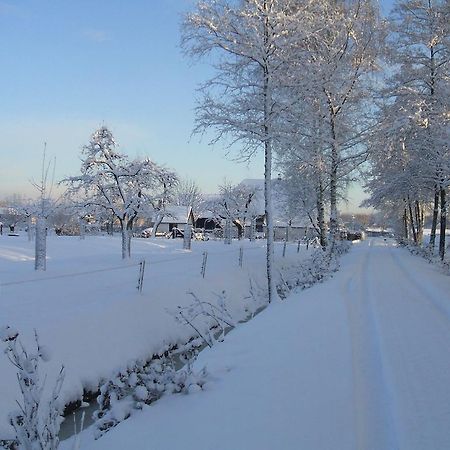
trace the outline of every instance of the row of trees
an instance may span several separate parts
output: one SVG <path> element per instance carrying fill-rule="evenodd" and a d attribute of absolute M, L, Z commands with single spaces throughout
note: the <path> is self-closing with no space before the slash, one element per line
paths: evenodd
<path fill-rule="evenodd" d="M 438 213 L 440 207 L 440 250 L 442 258 L 445 250 L 446 198 L 449 183 L 448 108 L 449 3 L 445 0 L 399 0 L 387 21 L 380 17 L 378 2 L 357 0 L 216 0 L 198 2 L 194 11 L 185 17 L 182 42 L 187 55 L 195 59 L 209 57 L 215 69 L 215 76 L 201 85 L 195 132 L 213 131 L 212 144 L 222 139 L 228 146 L 237 148 L 241 158 L 250 158 L 259 150 L 265 154 L 265 205 L 267 225 L 267 273 L 269 281 L 269 298 L 275 296 L 272 273 L 273 259 L 272 167 L 275 162 L 283 176 L 288 216 L 308 215 L 320 237 L 321 245 L 332 252 L 338 235 L 338 200 L 344 195 L 347 184 L 357 176 L 357 169 L 364 169 L 371 205 L 403 218 L 406 231 L 410 226 L 415 241 L 419 242 L 423 228 L 425 204 L 434 203 L 432 234 L 430 244 L 434 246 Z"/>
<path fill-rule="evenodd" d="M 380 90 L 380 100 L 377 105 L 380 126 L 373 140 L 373 148 L 370 155 L 371 167 L 367 186 L 371 196 L 368 204 L 385 210 L 396 219 L 398 228 L 405 238 L 412 238 L 415 243 L 422 244 L 425 215 L 428 209 L 432 214 L 429 248 L 434 249 L 438 224 L 440 229 L 439 255 L 444 258 L 446 245 L 445 241 L 447 202 L 446 196 L 450 182 L 450 157 L 449 144 L 450 108 L 449 70 L 450 48 L 450 3 L 444 0 L 409 0 L 398 2 L 395 6 L 390 24 L 390 35 L 387 59 L 393 68 L 387 75 L 384 84 Z"/>
<path fill-rule="evenodd" d="M 250 158 L 261 149 L 265 156 L 265 213 L 267 225 L 267 271 L 269 300 L 276 297 L 273 273 L 272 167 L 276 156 L 282 172 L 291 210 L 306 212 L 313 218 L 324 248 L 328 245 L 325 211 L 329 211 L 330 237 L 330 252 L 338 235 L 338 200 L 348 177 L 367 157 L 365 145 L 375 126 L 372 104 L 374 95 L 372 88 L 374 75 L 378 69 L 385 28 L 380 20 L 376 3 L 371 1 L 297 0 L 246 0 L 238 1 L 216 0 L 199 2 L 195 11 L 186 17 L 183 30 L 183 44 L 187 54 L 195 59 L 211 54 L 216 74 L 200 87 L 201 96 L 197 109 L 197 132 L 208 130 L 215 132 L 212 142 L 224 140 L 231 146 L 238 144 L 241 158 Z"/>
<path fill-rule="evenodd" d="M 83 238 L 85 226 L 92 221 L 97 224 L 106 223 L 111 231 L 115 223 L 120 226 L 122 241 L 122 258 L 128 258 L 131 254 L 131 239 L 136 222 L 140 219 L 152 219 L 154 236 L 164 217 L 170 214 L 169 205 L 190 206 L 197 214 L 202 210 L 208 209 L 212 213 L 215 220 L 228 219 L 238 228 L 238 235 L 242 237 L 246 220 L 256 213 L 249 207 L 257 190 L 243 185 L 235 186 L 226 182 L 220 188 L 220 194 L 206 200 L 193 180 L 180 180 L 176 173 L 148 159 L 130 160 L 126 154 L 119 152 L 117 144 L 110 130 L 104 126 L 93 132 L 88 144 L 83 147 L 81 169 L 79 175 L 64 179 L 60 183 L 67 188 L 57 200 L 53 197 L 54 182 L 52 174 L 55 165 L 46 161 L 45 150 L 43 157 L 41 179 L 33 184 L 39 193 L 38 200 L 20 200 L 6 208 L 1 218 L 13 226 L 22 223 L 26 223 L 30 241 L 36 234 L 36 270 L 46 270 L 46 239 L 48 226 L 54 226 L 56 233 L 61 232 L 65 227 L 74 228 Z"/>
<path fill-rule="evenodd" d="M 294 0 L 217 0 L 199 2 L 194 11 L 186 16 L 183 28 L 183 47 L 193 59 L 212 55 L 215 71 L 214 77 L 201 86 L 195 128 L 197 132 L 213 131 L 213 142 L 224 140 L 229 147 L 237 145 L 242 158 L 250 158 L 261 149 L 265 156 L 264 180 L 265 217 L 267 225 L 267 269 L 269 298 L 276 296 L 273 275 L 273 244 L 272 167 L 275 163 L 281 175 L 288 219 L 308 216 L 319 236 L 322 247 L 332 252 L 338 235 L 338 202 L 358 168 L 365 167 L 371 205 L 389 211 L 403 220 L 404 228 L 419 243 L 423 229 L 424 208 L 434 200 L 433 228 L 431 242 L 434 246 L 439 209 L 441 214 L 441 256 L 445 250 L 446 196 L 449 181 L 448 114 L 448 3 L 443 0 L 400 0 L 390 22 L 381 20 L 376 1 Z M 119 151 L 110 130 L 103 126 L 94 133 L 88 145 L 84 147 L 81 174 L 64 180 L 73 204 L 98 216 L 105 212 L 119 221 L 122 232 L 122 256 L 129 257 L 131 232 L 138 217 L 151 215 L 155 220 L 154 233 L 168 205 L 177 203 L 175 191 L 181 184 L 176 174 L 148 159 L 132 161 Z M 220 197 L 208 206 L 242 230 L 244 222 L 253 214 L 255 192 L 224 185 Z M 200 205 L 201 197 L 195 184 L 186 183 L 185 198 L 177 202 Z"/>

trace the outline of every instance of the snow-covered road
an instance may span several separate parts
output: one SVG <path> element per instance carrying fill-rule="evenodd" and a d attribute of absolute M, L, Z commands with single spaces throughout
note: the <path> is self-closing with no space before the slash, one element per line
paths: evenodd
<path fill-rule="evenodd" d="M 450 447 L 450 354 L 450 279 L 424 261 L 379 240 L 373 240 L 355 250 L 353 257 L 354 273 L 348 275 L 342 286 L 342 293 L 348 308 L 352 345 L 357 448 L 372 449 L 442 449 Z"/>
<path fill-rule="evenodd" d="M 418 258 L 381 240 L 372 240 L 355 250 L 350 266 L 341 275 L 341 293 L 347 304 L 352 348 L 357 448 L 372 449 L 445 449 L 450 445 L 450 435 L 448 431 L 450 421 L 450 278 L 438 273 L 437 269 Z"/>
<path fill-rule="evenodd" d="M 450 278 L 423 260 L 395 246 L 393 241 L 373 239 L 354 246 L 350 254 L 343 257 L 340 271 L 329 281 L 293 295 L 285 303 L 272 305 L 253 320 L 230 333 L 224 343 L 201 354 L 197 365 L 206 365 L 212 376 L 205 391 L 186 396 L 168 396 L 140 412 L 94 443 L 85 434 L 82 448 L 94 450 L 131 448 L 135 449 L 258 450 L 444 450 L 450 447 Z"/>

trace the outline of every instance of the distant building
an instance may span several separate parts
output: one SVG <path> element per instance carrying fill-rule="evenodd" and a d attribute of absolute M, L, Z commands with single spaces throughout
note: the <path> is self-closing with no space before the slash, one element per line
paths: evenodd
<path fill-rule="evenodd" d="M 277 179 L 272 179 L 272 186 L 273 208 L 274 236 L 275 240 L 285 240 L 287 231 L 288 240 L 295 241 L 307 237 L 315 237 L 316 234 L 308 217 L 288 217 L 286 213 L 283 201 L 283 195 L 281 189 L 281 180 Z M 245 179 L 239 184 L 254 188 L 256 192 L 252 202 L 252 209 L 256 214 L 256 231 L 265 233 L 266 225 L 264 193 L 264 179 Z M 248 235 L 251 224 L 249 219 L 246 224 L 246 236 Z"/>
<path fill-rule="evenodd" d="M 170 206 L 166 208 L 165 214 L 158 228 L 158 233 L 166 233 L 171 232 L 174 228 L 178 228 L 183 229 L 186 224 L 189 224 L 193 226 L 195 222 L 193 212 L 191 207 L 183 206 Z M 155 222 L 151 222 L 151 226 L 153 226 Z"/>
<path fill-rule="evenodd" d="M 195 222 L 195 228 L 210 231 L 222 228 L 222 222 L 221 218 L 216 217 L 216 215 L 211 211 L 206 210 L 199 213 L 197 218 Z"/>

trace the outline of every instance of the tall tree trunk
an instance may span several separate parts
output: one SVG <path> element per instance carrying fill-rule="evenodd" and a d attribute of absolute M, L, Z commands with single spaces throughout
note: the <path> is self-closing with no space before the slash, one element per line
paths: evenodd
<path fill-rule="evenodd" d="M 407 210 L 405 206 L 403 217 L 404 232 L 404 236 L 407 241 L 409 237 L 408 223 L 408 219 Z"/>
<path fill-rule="evenodd" d="M 250 228 L 249 239 L 252 243 L 255 239 L 256 231 L 256 217 L 252 217 L 251 219 Z"/>
<path fill-rule="evenodd" d="M 266 243 L 266 263 L 268 290 L 268 299 L 269 303 L 278 298 L 274 274 L 274 233 L 273 218 L 272 195 L 272 128 L 271 119 L 272 93 L 270 83 L 271 76 L 269 66 L 269 60 L 271 51 L 269 39 L 270 27 L 268 16 L 271 4 L 271 0 L 264 0 L 263 5 L 264 11 L 266 15 L 264 19 L 264 34 L 265 62 L 263 68 L 263 74 L 264 122 L 263 128 L 264 132 L 264 149 L 265 159 L 264 178 L 265 210 L 267 230 Z"/>
<path fill-rule="evenodd" d="M 319 181 L 317 196 L 317 201 L 318 223 L 320 234 L 319 238 L 320 240 L 320 244 L 323 250 L 325 250 L 327 246 L 327 240 L 326 233 L 327 233 L 325 221 L 325 208 L 323 194 L 322 180 Z"/>
<path fill-rule="evenodd" d="M 420 202 L 416 199 L 415 206 L 416 223 L 417 229 L 417 239 L 419 244 L 422 244 L 423 236 L 423 215 L 422 208 Z"/>
<path fill-rule="evenodd" d="M 420 240 L 421 244 L 423 243 L 423 239 L 425 224 L 425 218 L 424 207 L 423 203 L 420 207 L 420 212 L 419 216 L 420 220 Z"/>
<path fill-rule="evenodd" d="M 412 207 L 410 200 L 408 198 L 408 204 L 410 219 L 411 231 L 412 229 L 414 243 L 418 244 L 417 243 L 417 237 L 416 228 L 414 222 L 414 218 L 413 214 Z"/>
<path fill-rule="evenodd" d="M 131 256 L 131 239 L 133 235 L 134 218 L 132 218 L 128 220 L 127 225 L 127 229 L 128 247 L 128 258 L 132 257 Z"/>
<path fill-rule="evenodd" d="M 114 225 L 115 219 L 114 215 L 112 215 L 110 225 L 110 231 L 109 233 L 112 237 L 114 234 Z"/>
<path fill-rule="evenodd" d="M 266 241 L 267 241 L 266 258 L 266 263 L 268 287 L 268 298 L 271 303 L 277 296 L 276 286 L 274 276 L 274 230 L 273 221 L 272 198 L 272 182 L 271 178 L 272 166 L 272 150 L 270 140 L 265 143 L 265 184 L 264 188 L 265 198 L 265 210 L 267 230 Z"/>
<path fill-rule="evenodd" d="M 432 221 L 430 237 L 429 246 L 432 251 L 434 250 L 436 237 L 436 233 L 439 211 L 439 191 L 438 186 L 435 186 L 434 199 L 434 203 Z"/>
<path fill-rule="evenodd" d="M 81 240 L 84 240 L 85 238 L 85 222 L 83 218 L 79 218 L 79 235 Z"/>
<path fill-rule="evenodd" d="M 229 217 L 228 219 L 226 219 L 224 231 L 224 243 L 228 245 L 231 245 L 232 241 L 232 221 Z"/>
<path fill-rule="evenodd" d="M 46 219 L 43 217 L 38 217 L 36 223 L 35 253 L 35 270 L 42 271 L 46 271 L 46 240 L 47 236 L 46 223 Z"/>
<path fill-rule="evenodd" d="M 164 215 L 162 212 L 158 212 L 155 219 L 153 226 L 151 237 L 153 238 L 157 236 L 156 235 L 158 228 L 160 225 L 164 217 Z"/>
<path fill-rule="evenodd" d="M 441 188 L 440 193 L 440 206 L 441 210 L 440 223 L 440 234 L 439 249 L 439 253 L 441 260 L 444 260 L 445 254 L 445 249 L 446 237 L 445 239 L 446 227 L 447 206 L 446 199 L 446 192 L 445 188 Z"/>
<path fill-rule="evenodd" d="M 327 92 L 328 104 L 330 119 L 331 151 L 330 178 L 330 227 L 331 249 L 332 253 L 334 250 L 334 245 L 338 237 L 338 220 L 337 197 L 338 171 L 339 155 L 336 131 L 336 124 L 335 109 L 332 103 L 331 97 Z"/>
<path fill-rule="evenodd" d="M 30 214 L 27 218 L 27 231 L 28 241 L 30 241 L 30 243 L 33 239 L 33 233 L 32 218 Z"/>
<path fill-rule="evenodd" d="M 127 220 L 120 220 L 121 230 L 122 255 L 122 259 L 125 259 L 130 258 L 131 254 L 130 243 L 131 245 L 131 236 L 130 231 Z"/>

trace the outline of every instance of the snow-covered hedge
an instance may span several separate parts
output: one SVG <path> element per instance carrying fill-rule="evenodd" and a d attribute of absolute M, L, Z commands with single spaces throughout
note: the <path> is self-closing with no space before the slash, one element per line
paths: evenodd
<path fill-rule="evenodd" d="M 157 400 L 163 395 L 174 393 L 188 393 L 193 390 L 201 389 L 207 378 L 206 367 L 198 373 L 193 373 L 192 366 L 201 347 L 214 345 L 224 339 L 227 330 L 237 326 L 226 305 L 226 293 L 222 292 L 209 301 L 200 299 L 195 293 L 189 293 L 193 300 L 191 304 L 168 312 L 179 322 L 189 327 L 196 337 L 183 346 L 168 350 L 165 354 L 154 358 L 151 362 L 136 361 L 135 364 L 101 384 L 100 394 L 97 400 L 99 408 L 95 414 L 96 438 L 100 437 L 111 428 L 131 416 L 134 410 L 139 410 Z M 294 265 L 287 265 L 281 268 L 278 289 L 281 297 L 286 298 L 290 290 L 297 288 L 305 289 L 325 279 L 339 268 L 339 257 L 350 249 L 351 244 L 344 241 L 337 244 L 333 253 L 316 249 L 309 259 Z M 267 304 L 267 292 L 251 280 L 249 294 L 244 300 L 248 303 L 246 308 L 250 319 Z"/>
<path fill-rule="evenodd" d="M 437 266 L 444 270 L 446 273 L 450 274 L 450 261 L 446 260 L 442 261 L 429 247 L 425 247 L 403 239 L 400 239 L 398 242 L 400 246 L 405 248 L 412 254 L 417 255 L 427 260 L 428 262 Z"/>
<path fill-rule="evenodd" d="M 116 376 L 102 384 L 97 401 L 99 408 L 94 414 L 96 431 L 94 437 L 99 438 L 111 428 L 129 417 L 134 410 L 142 409 L 144 405 L 148 405 L 157 400 L 164 394 L 181 393 L 188 393 L 202 388 L 206 379 L 207 373 L 205 368 L 196 374 L 192 369 L 192 365 L 196 358 L 200 344 L 200 340 L 194 340 L 184 346 L 149 362 L 138 361 L 130 368 L 117 374 Z"/>
<path fill-rule="evenodd" d="M 351 244 L 347 241 L 338 241 L 335 245 L 334 252 L 332 253 L 318 249 L 312 253 L 311 257 L 296 264 L 282 267 L 280 271 L 280 278 L 281 282 L 278 286 L 279 294 L 284 299 L 291 290 L 296 288 L 305 289 L 310 287 L 319 282 L 321 282 L 333 273 L 337 271 L 339 267 L 339 257 L 349 251 Z"/>

